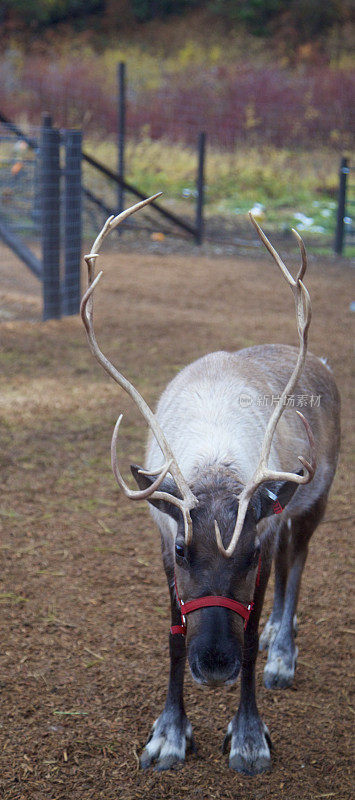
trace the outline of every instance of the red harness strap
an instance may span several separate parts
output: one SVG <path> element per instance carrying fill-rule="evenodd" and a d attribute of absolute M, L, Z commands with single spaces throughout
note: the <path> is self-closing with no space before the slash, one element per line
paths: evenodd
<path fill-rule="evenodd" d="M 186 625 L 177 625 L 175 626 L 171 626 L 170 629 L 170 633 L 173 635 L 180 634 L 184 636 L 186 636 L 187 628 L 186 630 Z"/>
<path fill-rule="evenodd" d="M 185 617 L 187 614 L 204 607 L 225 607 L 239 614 L 245 621 L 245 629 L 254 604 L 252 602 L 247 606 L 235 600 L 222 596 L 205 596 L 183 603 L 179 596 L 175 576 L 175 586 L 176 596 L 180 607 L 181 615 L 181 625 L 171 626 L 170 630 L 171 634 L 180 634 L 185 636 L 187 631 Z M 259 586 L 261 566 L 261 557 L 259 557 L 258 571 L 256 581 L 256 586 Z"/>

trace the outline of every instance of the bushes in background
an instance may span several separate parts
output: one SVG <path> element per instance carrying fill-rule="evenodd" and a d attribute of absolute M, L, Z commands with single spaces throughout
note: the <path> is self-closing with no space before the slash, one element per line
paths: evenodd
<path fill-rule="evenodd" d="M 182 62 L 174 72 L 172 65 L 157 71 L 140 68 L 138 52 L 134 60 L 139 63 L 132 78 L 128 68 L 127 107 L 127 128 L 129 137 L 147 136 L 153 140 L 163 139 L 195 145 L 199 130 L 206 130 L 210 144 L 232 151 L 237 144 L 266 145 L 314 149 L 321 146 L 347 148 L 352 144 L 352 125 L 351 120 L 354 92 L 355 70 L 334 69 L 325 65 L 301 70 L 291 70 L 278 65 L 257 66 L 252 62 L 222 66 L 220 62 L 212 65 L 194 64 L 193 70 Z M 55 124 L 65 127 L 78 126 L 91 136 L 106 138 L 115 134 L 117 125 L 117 94 L 115 65 L 107 68 L 107 57 L 88 52 L 75 55 L 68 53 L 61 57 L 25 56 L 10 50 L 1 62 L 0 110 L 12 119 L 26 118 L 37 125 L 44 109 L 52 114 Z"/>

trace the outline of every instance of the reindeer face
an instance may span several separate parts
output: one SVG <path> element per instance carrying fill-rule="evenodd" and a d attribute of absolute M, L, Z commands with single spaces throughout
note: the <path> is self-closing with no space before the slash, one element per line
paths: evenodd
<path fill-rule="evenodd" d="M 248 513 L 241 539 L 232 558 L 226 558 L 218 551 L 215 534 L 214 519 L 218 520 L 223 539 L 227 543 L 232 535 L 236 519 L 238 503 L 235 497 L 229 496 L 222 504 L 215 498 L 210 502 L 200 501 L 199 506 L 190 513 L 193 523 L 193 535 L 191 545 L 185 546 L 183 523 L 179 521 L 175 547 L 175 573 L 179 596 L 184 602 L 209 595 L 220 596 L 238 601 L 247 606 L 253 598 L 254 588 L 260 550 L 256 532 L 256 525 L 252 511 Z M 241 666 L 244 637 L 244 620 L 239 614 L 223 607 L 208 607 L 194 611 L 187 616 L 187 653 L 192 676 L 199 683 L 211 685 L 232 684 L 237 679 Z"/>
<path fill-rule="evenodd" d="M 156 508 L 172 517 L 177 522 L 177 532 L 174 544 L 174 569 L 179 598 L 184 602 L 211 595 L 232 599 L 247 606 L 253 601 L 260 551 L 260 546 L 257 534 L 257 523 L 265 517 L 275 513 L 275 501 L 282 510 L 292 497 L 297 487 L 294 482 L 271 482 L 258 488 L 253 496 L 245 516 L 242 531 L 231 556 L 227 557 L 225 552 L 233 535 L 238 512 L 238 497 L 243 487 L 238 484 L 234 471 L 212 470 L 207 471 L 203 483 L 192 487 L 198 503 L 191 511 L 193 531 L 190 544 L 186 544 L 184 523 L 180 510 L 172 504 L 164 500 L 149 500 Z M 231 684 L 237 679 L 241 665 L 244 640 L 244 620 L 237 612 L 218 606 L 197 609 L 187 616 L 187 651 L 191 672 L 197 682 L 210 685 Z M 145 488 L 152 478 L 141 473 L 138 467 L 130 467 L 141 489 Z M 162 486 L 171 496 L 177 489 L 168 478 Z M 219 547 L 216 537 L 215 522 L 217 522 L 223 546 Z"/>

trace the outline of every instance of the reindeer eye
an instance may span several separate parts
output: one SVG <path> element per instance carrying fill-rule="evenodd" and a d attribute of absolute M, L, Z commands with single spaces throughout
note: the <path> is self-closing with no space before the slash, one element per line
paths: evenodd
<path fill-rule="evenodd" d="M 175 554 L 178 559 L 181 559 L 185 557 L 185 549 L 184 544 L 177 542 L 176 541 L 175 548 Z"/>

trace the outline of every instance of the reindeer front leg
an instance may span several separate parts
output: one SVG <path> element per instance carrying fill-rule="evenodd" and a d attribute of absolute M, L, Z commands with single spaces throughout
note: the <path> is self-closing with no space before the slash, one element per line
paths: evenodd
<path fill-rule="evenodd" d="M 156 769 L 160 771 L 168 769 L 183 763 L 187 751 L 195 749 L 191 725 L 185 713 L 183 698 L 183 687 L 186 658 L 186 639 L 182 634 L 169 634 L 170 666 L 170 673 L 167 697 L 164 709 L 153 725 L 151 734 L 141 756 L 140 763 L 142 768 L 146 768 L 156 761 Z M 175 595 L 173 574 L 170 569 L 167 573 L 170 593 L 172 626 L 181 624 L 181 616 Z"/>
<path fill-rule="evenodd" d="M 255 682 L 255 665 L 258 652 L 258 626 L 265 592 L 271 568 L 271 558 L 266 560 L 263 555 L 263 564 L 259 586 L 255 589 L 254 607 L 249 619 L 244 638 L 244 647 L 241 680 L 241 693 L 238 711 L 229 724 L 223 745 L 223 752 L 226 752 L 229 742 L 230 746 L 229 766 L 236 771 L 249 775 L 254 775 L 269 770 L 271 766 L 271 741 L 267 727 L 260 718 L 256 703 Z"/>

